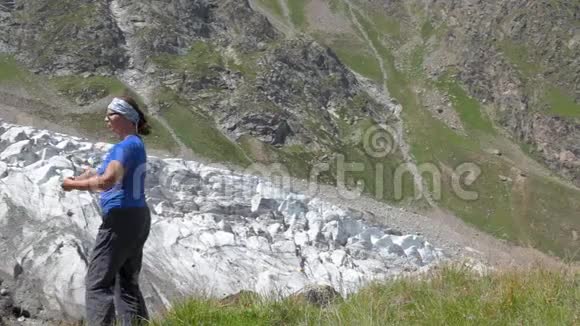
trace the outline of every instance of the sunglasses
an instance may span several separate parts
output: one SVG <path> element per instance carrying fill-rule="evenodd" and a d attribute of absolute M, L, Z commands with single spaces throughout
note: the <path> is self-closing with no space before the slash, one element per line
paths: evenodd
<path fill-rule="evenodd" d="M 106 115 L 106 119 L 109 120 L 112 116 L 119 115 L 120 115 L 120 113 L 114 112 L 110 113 L 107 113 Z"/>

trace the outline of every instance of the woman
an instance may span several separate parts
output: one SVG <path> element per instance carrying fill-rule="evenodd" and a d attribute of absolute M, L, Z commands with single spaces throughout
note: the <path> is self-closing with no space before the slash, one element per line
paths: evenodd
<path fill-rule="evenodd" d="M 149 127 L 145 118 L 134 99 L 127 97 L 114 98 L 108 107 L 105 119 L 107 127 L 122 140 L 111 148 L 102 164 L 97 171 L 87 171 L 79 177 L 67 178 L 61 186 L 65 191 L 78 190 L 101 192 L 100 198 L 103 220 L 98 232 L 95 245 L 88 268 L 86 280 L 86 311 L 88 325 L 109 325 L 114 322 L 116 305 L 119 320 L 124 325 L 131 325 L 148 319 L 148 313 L 139 287 L 138 280 L 141 268 L 143 247 L 150 231 L 150 213 L 145 201 L 144 186 L 146 159 L 146 151 L 142 140 L 138 135 L 145 135 L 149 133 Z"/>

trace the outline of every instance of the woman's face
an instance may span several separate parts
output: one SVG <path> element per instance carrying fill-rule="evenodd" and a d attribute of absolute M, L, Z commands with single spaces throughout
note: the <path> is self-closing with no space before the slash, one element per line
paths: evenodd
<path fill-rule="evenodd" d="M 120 135 L 124 124 L 124 119 L 121 114 L 107 110 L 105 118 L 105 121 L 108 129 L 110 130 L 114 133 L 118 135 Z"/>

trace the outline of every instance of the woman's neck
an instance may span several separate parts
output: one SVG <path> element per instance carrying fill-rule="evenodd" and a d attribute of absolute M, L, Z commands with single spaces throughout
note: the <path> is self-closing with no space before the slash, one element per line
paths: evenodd
<path fill-rule="evenodd" d="M 123 133 L 119 134 L 119 138 L 122 140 L 124 140 L 130 136 L 133 135 L 135 135 L 135 132 L 125 132 L 127 133 Z"/>

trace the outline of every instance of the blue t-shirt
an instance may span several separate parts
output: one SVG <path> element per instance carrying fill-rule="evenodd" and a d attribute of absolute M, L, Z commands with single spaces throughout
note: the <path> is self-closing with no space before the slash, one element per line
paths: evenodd
<path fill-rule="evenodd" d="M 144 190 L 144 184 L 146 172 L 146 165 L 147 157 L 144 145 L 140 137 L 131 134 L 122 141 L 111 148 L 101 165 L 97 170 L 97 175 L 103 175 L 106 170 L 109 163 L 113 161 L 119 161 L 124 169 L 124 175 L 122 180 L 109 189 L 101 193 L 100 198 L 101 209 L 105 217 L 112 208 L 142 207 L 146 206 Z"/>

